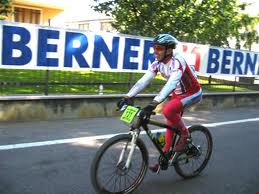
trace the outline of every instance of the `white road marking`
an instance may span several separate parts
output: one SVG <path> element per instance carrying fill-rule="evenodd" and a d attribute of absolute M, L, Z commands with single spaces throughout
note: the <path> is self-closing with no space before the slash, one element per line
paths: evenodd
<path fill-rule="evenodd" d="M 85 137 L 77 138 L 63 139 L 46 141 L 38 142 L 26 143 L 12 144 L 6 145 L 2 145 L 0 146 L 0 150 L 8 150 L 24 148 L 36 147 L 40 146 L 44 146 L 53 145 L 70 143 L 81 142 L 86 142 L 96 140 L 104 139 L 108 139 L 112 137 L 124 133 L 119 133 L 115 134 L 111 134 L 95 136 Z M 202 124 L 203 126 L 208 127 L 214 127 L 226 125 L 242 123 L 249 122 L 259 121 L 259 118 L 252 118 L 248 119 L 239 120 L 220 122 L 214 123 Z M 164 129 L 154 129 L 156 130 L 152 130 L 152 133 L 160 132 L 164 132 L 166 130 Z M 141 134 L 145 134 L 145 131 L 142 131 Z"/>

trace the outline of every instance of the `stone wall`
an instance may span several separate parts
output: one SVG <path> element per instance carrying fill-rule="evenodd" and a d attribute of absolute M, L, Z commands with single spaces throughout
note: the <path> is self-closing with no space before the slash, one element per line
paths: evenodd
<path fill-rule="evenodd" d="M 68 119 L 81 118 L 98 117 L 115 116 L 121 114 L 116 109 L 116 104 L 123 95 L 53 95 L 49 96 L 10 96 L 12 97 L 4 96 L 0 97 L 0 121 L 16 121 L 39 120 Z M 203 100 L 198 104 L 188 109 L 188 111 L 203 110 L 208 110 L 230 108 L 249 106 L 259 106 L 259 92 L 248 92 L 244 93 L 233 92 L 229 93 L 203 93 Z M 139 95 L 135 98 L 135 104 L 143 107 L 153 99 L 155 95 L 153 94 L 145 94 Z M 157 113 L 161 111 L 163 104 L 162 104 L 156 109 Z"/>

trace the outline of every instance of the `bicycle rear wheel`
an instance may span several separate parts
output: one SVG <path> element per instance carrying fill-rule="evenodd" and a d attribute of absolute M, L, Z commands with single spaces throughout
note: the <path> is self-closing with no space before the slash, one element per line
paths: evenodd
<path fill-rule="evenodd" d="M 92 162 L 91 169 L 91 180 L 93 185 L 95 189 L 98 193 L 111 193 L 120 194 L 129 193 L 136 189 L 143 179 L 145 175 L 147 170 L 148 158 L 148 152 L 142 140 L 138 139 L 136 143 L 136 147 L 133 154 L 131 162 L 128 168 L 126 168 L 126 161 L 128 157 L 130 151 L 131 145 L 131 141 L 132 137 L 128 134 L 123 134 L 114 137 L 105 142 L 100 148 L 97 152 Z"/>
<path fill-rule="evenodd" d="M 191 137 L 192 141 L 188 146 L 188 150 L 186 152 L 179 154 L 179 155 L 176 159 L 174 166 L 177 173 L 184 178 L 191 178 L 197 176 L 206 166 L 211 156 L 213 145 L 212 137 L 211 134 L 207 128 L 203 126 L 199 125 L 194 125 L 189 128 L 189 132 L 191 133 Z"/>

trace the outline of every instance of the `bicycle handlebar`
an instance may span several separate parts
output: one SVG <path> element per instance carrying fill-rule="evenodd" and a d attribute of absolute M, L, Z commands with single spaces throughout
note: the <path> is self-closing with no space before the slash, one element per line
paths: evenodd
<path fill-rule="evenodd" d="M 121 109 L 115 109 L 118 111 L 122 112 L 130 105 L 125 105 L 127 104 L 123 105 Z M 140 106 L 133 106 L 135 107 L 139 109 L 139 110 L 136 116 L 140 117 L 141 111 L 142 110 Z M 157 115 L 155 114 L 157 113 L 152 111 L 151 115 Z"/>

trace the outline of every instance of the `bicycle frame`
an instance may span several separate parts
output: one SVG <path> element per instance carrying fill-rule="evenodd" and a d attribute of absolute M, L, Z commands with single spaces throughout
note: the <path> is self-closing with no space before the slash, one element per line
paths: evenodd
<path fill-rule="evenodd" d="M 137 126 L 133 126 L 131 127 L 131 131 L 138 129 L 136 130 L 138 130 L 137 134 L 141 133 L 140 132 L 140 128 L 142 127 L 148 136 L 151 141 L 158 151 L 163 158 L 164 159 L 167 161 L 169 161 L 169 157 L 168 159 L 162 149 L 155 140 L 155 138 L 148 126 L 149 125 L 157 126 L 160 127 L 169 129 L 176 133 L 175 134 L 173 137 L 172 144 L 173 147 L 175 144 L 177 135 L 180 135 L 180 131 L 176 128 L 174 128 L 170 126 L 160 122 L 153 120 L 149 118 L 144 119 L 138 118 L 139 120 Z"/>

